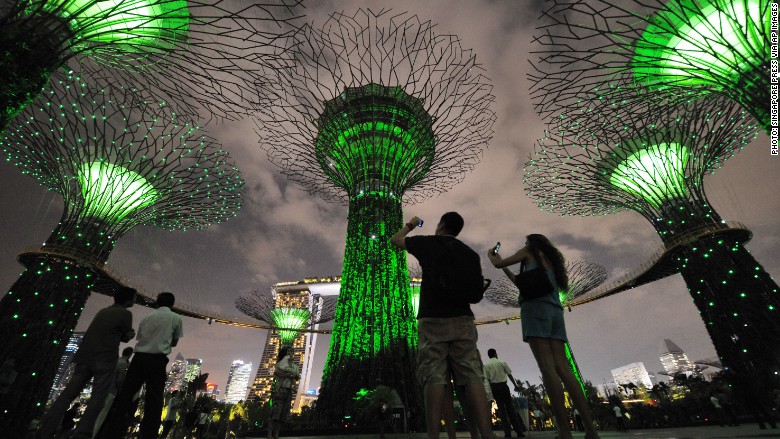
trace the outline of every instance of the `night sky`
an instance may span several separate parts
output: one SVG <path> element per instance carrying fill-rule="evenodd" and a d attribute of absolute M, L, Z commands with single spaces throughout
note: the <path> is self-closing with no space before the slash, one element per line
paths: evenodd
<path fill-rule="evenodd" d="M 529 233 L 545 233 L 569 260 L 585 260 L 606 266 L 611 280 L 645 262 L 662 244 L 649 223 L 637 213 L 627 212 L 601 217 L 561 217 L 540 211 L 523 193 L 522 168 L 537 138 L 543 136 L 543 122 L 534 112 L 528 96 L 529 82 L 525 79 L 535 22 L 542 8 L 539 1 L 368 1 L 308 2 L 305 20 L 321 24 L 335 8 L 350 13 L 358 7 L 407 11 L 438 24 L 438 32 L 458 34 L 465 48 L 473 48 L 494 86 L 495 134 L 476 169 L 449 192 L 403 209 L 405 220 L 417 214 L 426 224 L 414 233 L 432 234 L 442 213 L 456 209 L 467 221 L 460 237 L 482 255 L 499 240 L 505 256 L 519 248 Z M 327 203 L 307 194 L 301 187 L 286 180 L 267 159 L 250 120 L 205 127 L 232 154 L 247 184 L 244 206 L 234 220 L 199 231 L 169 232 L 138 226 L 119 241 L 107 265 L 148 292 L 173 291 L 177 301 L 223 315 L 241 316 L 233 305 L 236 298 L 252 289 L 267 291 L 273 283 L 340 274 L 346 234 L 347 206 Z M 663 338 L 670 338 L 695 361 L 716 355 L 680 275 L 578 307 L 566 315 L 570 342 L 584 377 L 597 385 L 610 380 L 610 369 L 642 361 L 651 374 L 662 370 L 659 358 Z M 724 219 L 743 223 L 755 234 L 747 247 L 770 274 L 779 274 L 780 208 L 776 180 L 779 157 L 770 156 L 768 138 L 763 134 L 705 180 L 711 203 Z M 15 258 L 21 250 L 39 247 L 54 228 L 62 211 L 62 197 L 41 187 L 10 164 L 0 163 L 0 285 L 8 289 L 22 271 Z M 230 363 L 236 359 L 253 362 L 256 370 L 267 332 L 231 327 L 184 318 L 184 337 L 171 354 L 203 359 L 203 370 L 224 392 Z M 519 321 L 479 327 L 481 352 L 493 347 L 512 369 L 516 378 L 533 383 L 542 382 L 528 346 L 521 341 Z M 76 330 L 84 330 L 96 311 L 112 302 L 104 296 L 91 296 Z M 514 311 L 484 303 L 473 307 L 478 317 L 510 315 Z M 312 383 L 318 384 L 329 337 L 321 337 Z M 504 275 L 482 258 L 486 276 L 496 279 Z M 135 306 L 132 310 L 135 324 L 150 310 Z"/>

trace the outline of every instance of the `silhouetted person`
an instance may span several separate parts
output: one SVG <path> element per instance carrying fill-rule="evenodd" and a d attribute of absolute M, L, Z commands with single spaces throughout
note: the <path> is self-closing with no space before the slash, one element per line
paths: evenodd
<path fill-rule="evenodd" d="M 156 310 L 147 316 L 140 322 L 136 339 L 135 353 L 128 370 L 124 384 L 106 421 L 98 437 L 105 439 L 119 439 L 125 436 L 132 417 L 131 404 L 134 395 L 145 383 L 146 387 L 144 401 L 144 413 L 140 426 L 139 439 L 156 439 L 160 427 L 164 396 L 164 387 L 167 376 L 166 367 L 171 347 L 177 345 L 179 339 L 183 336 L 182 319 L 170 309 L 175 303 L 175 296 L 167 291 L 158 295 L 156 302 Z"/>
<path fill-rule="evenodd" d="M 93 437 L 96 437 L 112 406 L 115 399 L 122 387 L 130 362 L 130 358 L 133 353 L 133 348 L 131 347 L 124 348 L 115 368 L 114 383 L 105 400 L 104 406 L 95 422 L 93 432 Z"/>
<path fill-rule="evenodd" d="M 614 405 L 612 408 L 615 417 L 616 423 L 616 427 L 617 431 L 626 431 L 626 428 L 624 420 L 624 416 L 622 408 L 618 405 Z"/>
<path fill-rule="evenodd" d="M 509 388 L 506 381 L 509 379 L 515 389 L 519 388 L 514 378 L 508 365 L 505 361 L 499 359 L 496 350 L 492 348 L 487 351 L 489 359 L 484 366 L 485 375 L 490 384 L 491 390 L 497 404 L 499 417 L 502 423 L 505 437 L 511 437 L 511 432 L 513 427 L 519 437 L 524 437 L 523 431 L 526 429 L 514 406 Z"/>
<path fill-rule="evenodd" d="M 296 380 L 300 378 L 300 373 L 297 365 L 293 362 L 288 347 L 282 347 L 278 353 L 277 360 L 274 370 L 274 382 L 272 396 L 273 405 L 269 413 L 267 439 L 278 439 L 282 427 L 287 421 L 290 413 L 293 396 L 293 388 Z"/>
<path fill-rule="evenodd" d="M 38 435 L 40 439 L 48 439 L 52 437 L 60 424 L 69 405 L 73 402 L 92 379 L 92 393 L 73 437 L 79 439 L 88 439 L 92 437 L 95 422 L 104 406 L 106 398 L 114 383 L 114 375 L 117 364 L 119 344 L 131 340 L 135 333 L 132 327 L 132 313 L 128 310 L 135 302 L 136 290 L 124 286 L 114 293 L 114 304 L 99 311 L 91 322 L 77 351 L 73 358 L 74 369 L 71 379 L 43 417 Z"/>
<path fill-rule="evenodd" d="M 433 276 L 439 263 L 447 260 L 448 246 L 464 245 L 456 237 L 463 228 L 464 220 L 457 212 L 448 212 L 442 216 L 433 236 L 422 236 L 406 237 L 421 221 L 416 215 L 389 240 L 395 246 L 406 250 L 418 260 L 423 271 L 418 314 L 418 354 L 417 377 L 423 387 L 428 438 L 435 439 L 439 437 L 443 403 L 447 390 L 448 370 L 452 371 L 456 383 L 464 385 L 469 399 L 468 407 L 476 411 L 470 418 L 476 420 L 483 439 L 493 438 L 492 426 L 487 408 L 486 397 L 482 382 L 483 378 L 482 362 L 477 347 L 477 332 L 472 311 L 467 300 L 453 300 L 451 291 L 444 290 Z M 439 275 L 453 277 L 450 272 L 440 270 Z M 452 284 L 455 280 L 451 279 L 446 284 Z"/>
<path fill-rule="evenodd" d="M 182 403 L 178 396 L 180 391 L 174 390 L 172 393 L 168 403 L 166 415 L 164 420 L 162 423 L 162 431 L 160 435 L 160 439 L 165 439 L 168 435 L 174 424 L 176 420 L 178 410 Z"/>

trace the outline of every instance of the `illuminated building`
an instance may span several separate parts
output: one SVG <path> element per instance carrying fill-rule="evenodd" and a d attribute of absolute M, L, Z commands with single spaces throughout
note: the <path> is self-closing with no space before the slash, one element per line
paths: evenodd
<path fill-rule="evenodd" d="M 306 309 L 312 318 L 305 326 L 312 325 L 312 329 L 318 329 L 320 323 L 332 319 L 335 300 L 339 292 L 341 277 L 310 278 L 297 282 L 282 282 L 274 285 L 270 295 L 247 295 L 237 301 L 237 307 L 246 314 L 270 323 L 274 323 L 273 308 L 280 307 Z M 270 390 L 273 379 L 273 372 L 279 349 L 284 344 L 292 347 L 292 360 L 301 369 L 301 376 L 294 399 L 293 410 L 298 412 L 305 391 L 309 388 L 314 354 L 317 347 L 318 334 L 314 332 L 293 332 L 292 337 L 280 330 L 273 330 L 268 333 L 258 369 L 247 399 L 266 403 L 270 397 Z M 291 340 L 283 343 L 284 338 Z"/>
<path fill-rule="evenodd" d="M 186 361 L 181 353 L 177 353 L 176 357 L 172 363 L 167 376 L 165 387 L 165 392 L 168 393 L 177 390 L 182 390 L 187 365 Z"/>
<path fill-rule="evenodd" d="M 233 404 L 246 399 L 247 391 L 251 373 L 252 363 L 245 363 L 240 360 L 234 360 L 230 369 L 225 392 L 224 403 Z"/>
<path fill-rule="evenodd" d="M 65 346 L 92 291 L 113 294 L 115 281 L 107 278 L 103 269 L 112 251 L 122 237 L 136 226 L 146 225 L 168 230 L 195 230 L 233 218 L 241 205 L 243 182 L 228 153 L 193 121 L 179 116 L 169 107 L 151 99 L 138 90 L 124 88 L 120 83 L 110 87 L 99 87 L 90 79 L 74 74 L 66 80 L 50 83 L 35 102 L 27 107 L 0 136 L 0 147 L 4 159 L 48 189 L 61 195 L 64 207 L 60 220 L 49 237 L 38 250 L 24 252 L 17 258 L 25 269 L 0 301 L 0 358 L 16 358 L 18 376 L 4 397 L 19 402 L 9 408 L 9 415 L 0 418 L 0 431 L 26 431 L 29 424 L 43 409 Z"/>
<path fill-rule="evenodd" d="M 417 333 L 405 253 L 391 245 L 388 239 L 404 225 L 402 206 L 447 191 L 480 161 L 482 151 L 493 134 L 492 88 L 471 50 L 464 49 L 456 36 L 436 34 L 433 23 L 402 13 L 360 9 L 351 14 L 333 13 L 321 28 L 306 26 L 295 36 L 296 62 L 279 71 L 279 79 L 262 84 L 268 103 L 257 113 L 259 134 L 271 160 L 285 176 L 327 200 L 349 205 L 342 282 L 318 405 L 333 420 L 349 412 L 353 397 L 361 388 L 373 388 L 378 381 L 398 391 L 405 403 L 419 405 L 415 367 Z M 428 219 L 431 231 L 437 218 Z"/>
<path fill-rule="evenodd" d="M 662 348 L 663 350 L 660 359 L 666 375 L 672 377 L 678 374 L 683 374 L 688 377 L 701 374 L 699 368 L 689 360 L 685 352 L 670 339 L 664 339 Z"/>
<path fill-rule="evenodd" d="M 650 376 L 642 362 L 636 362 L 611 370 L 612 377 L 615 383 L 622 386 L 631 383 L 637 386 L 644 386 L 647 390 L 652 389 L 653 385 Z"/>
<path fill-rule="evenodd" d="M 73 367 L 72 360 L 82 341 L 85 333 L 83 332 L 74 332 L 71 336 L 66 346 L 65 351 L 60 361 L 49 396 L 50 401 L 54 400 L 64 388 L 70 379 L 73 371 Z"/>

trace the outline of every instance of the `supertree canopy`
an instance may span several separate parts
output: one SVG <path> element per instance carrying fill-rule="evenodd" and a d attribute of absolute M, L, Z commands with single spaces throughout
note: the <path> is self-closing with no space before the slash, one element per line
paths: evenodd
<path fill-rule="evenodd" d="M 29 422 L 43 406 L 67 340 L 75 326 L 97 276 L 96 268 L 102 267 L 119 238 L 135 226 L 144 224 L 168 230 L 197 229 L 232 218 L 240 207 L 243 182 L 225 150 L 196 125 L 151 100 L 142 99 L 137 91 L 124 88 L 94 88 L 92 82 L 75 76 L 69 82 L 57 81 L 14 120 L 0 140 L 4 158 L 46 187 L 62 195 L 65 208 L 59 224 L 40 250 L 21 254 L 19 259 L 26 269 L 3 298 L 0 306 L 2 347 L 0 360 L 14 358 L 19 376 L 6 397 L 19 402 L 11 415 L 4 414 L 1 428 L 6 432 L 25 432 Z"/>
<path fill-rule="evenodd" d="M 780 362 L 780 320 L 777 316 L 778 286 L 743 246 L 751 235 L 747 230 L 730 227 L 711 206 L 704 191 L 704 177 L 754 138 L 757 129 L 744 110 L 739 111 L 724 98 L 684 101 L 678 95 L 669 100 L 661 93 L 650 93 L 628 105 L 607 99 L 581 103 L 559 117 L 526 166 L 527 193 L 544 209 L 564 214 L 601 215 L 631 208 L 652 223 L 685 281 L 723 364 L 755 382 L 771 382 Z"/>
<path fill-rule="evenodd" d="M 161 101 L 184 104 L 182 110 L 201 117 L 232 118 L 254 106 L 256 91 L 253 85 L 286 58 L 286 38 L 291 34 L 299 0 L 270 0 L 261 2 L 181 0 L 10 0 L 0 5 L 0 111 L 0 130 L 23 108 L 35 98 L 51 76 L 59 69 L 64 73 L 75 67 L 71 66 L 77 60 L 78 70 L 112 75 L 105 83 L 120 83 L 152 93 Z"/>
<path fill-rule="evenodd" d="M 571 311 L 571 305 L 575 300 L 603 283 L 607 278 L 607 272 L 605 268 L 597 264 L 585 261 L 578 261 L 570 262 L 566 261 L 566 267 L 569 283 L 568 291 L 560 290 L 559 297 L 562 305 Z M 485 293 L 485 298 L 493 303 L 507 307 L 519 308 L 519 291 L 514 282 L 506 278 L 499 278 Z M 578 380 L 583 391 L 586 392 L 582 375 L 574 357 L 569 342 L 564 345 L 566 354 L 571 369 Z"/>
<path fill-rule="evenodd" d="M 569 279 L 569 286 L 568 291 L 560 290 L 559 295 L 560 301 L 563 306 L 570 308 L 577 298 L 592 290 L 603 283 L 607 277 L 607 273 L 605 268 L 597 264 L 585 261 L 578 261 L 570 262 L 566 261 L 566 268 Z M 485 298 L 491 302 L 502 306 L 509 307 L 519 308 L 519 291 L 513 282 L 506 278 L 499 278 L 485 293 Z"/>
<path fill-rule="evenodd" d="M 237 299 L 235 303 L 237 309 L 246 315 L 274 326 L 281 340 L 281 346 L 292 346 L 294 340 L 301 330 L 307 327 L 332 320 L 335 314 L 336 296 L 322 296 L 309 294 L 299 297 L 296 303 L 291 303 L 290 299 L 278 295 L 273 292 L 265 293 L 258 291 L 252 291 Z"/>
<path fill-rule="evenodd" d="M 554 0 L 545 12 L 537 38 L 539 62 L 534 63 L 538 73 L 530 75 L 535 84 L 531 94 L 540 113 L 550 113 L 579 99 L 591 91 L 604 92 L 602 83 L 617 73 L 630 72 L 637 82 L 654 89 L 679 88 L 703 94 L 721 94 L 737 102 L 757 119 L 762 128 L 768 132 L 770 125 L 770 0 Z"/>
<path fill-rule="evenodd" d="M 402 201 L 415 202 L 444 191 L 456 183 L 479 161 L 481 152 L 492 135 L 494 119 L 492 89 L 470 50 L 464 50 L 456 36 L 435 34 L 433 24 L 405 14 L 359 10 L 353 14 L 334 13 L 320 29 L 306 25 L 295 40 L 294 66 L 279 71 L 279 78 L 259 94 L 272 97 L 259 114 L 259 134 L 269 156 L 287 177 L 326 199 L 349 204 L 347 240 L 341 286 L 330 349 L 323 376 L 323 390 L 317 406 L 338 412 L 360 388 L 372 388 L 378 380 L 396 389 L 409 401 L 416 400 L 413 364 L 416 347 L 416 322 L 410 310 L 410 287 L 405 254 L 391 246 L 388 239 L 403 225 Z"/>

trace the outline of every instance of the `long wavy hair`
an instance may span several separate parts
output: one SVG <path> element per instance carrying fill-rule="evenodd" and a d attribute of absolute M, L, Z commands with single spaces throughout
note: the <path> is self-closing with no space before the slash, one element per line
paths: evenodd
<path fill-rule="evenodd" d="M 531 234 L 526 236 L 528 250 L 534 257 L 541 266 L 542 260 L 540 254 L 544 256 L 553 266 L 554 276 L 559 289 L 564 291 L 568 290 L 568 275 L 565 266 L 565 259 L 561 252 L 555 247 L 551 243 L 548 238 L 540 234 Z"/>

